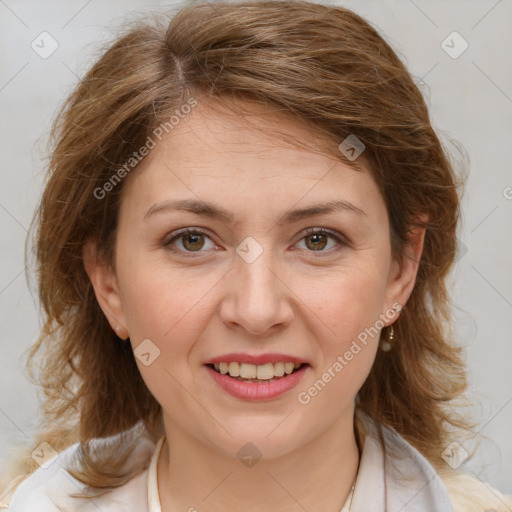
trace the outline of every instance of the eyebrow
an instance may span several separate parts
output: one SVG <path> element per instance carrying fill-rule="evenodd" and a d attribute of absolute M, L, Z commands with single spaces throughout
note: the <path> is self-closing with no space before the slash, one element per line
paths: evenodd
<path fill-rule="evenodd" d="M 169 200 L 153 204 L 145 214 L 144 219 L 146 220 L 155 215 L 161 213 L 171 210 L 181 210 L 188 211 L 197 215 L 204 217 L 222 221 L 232 225 L 234 218 L 234 213 L 223 208 L 210 203 L 189 199 L 191 200 Z M 342 200 L 338 200 L 322 204 L 313 205 L 305 208 L 292 210 L 284 213 L 277 221 L 277 225 L 291 224 L 310 217 L 343 211 L 354 213 L 360 216 L 368 216 L 364 211 L 348 201 Z"/>

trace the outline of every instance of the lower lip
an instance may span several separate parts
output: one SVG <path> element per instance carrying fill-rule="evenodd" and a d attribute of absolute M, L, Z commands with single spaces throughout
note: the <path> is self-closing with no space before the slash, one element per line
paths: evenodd
<path fill-rule="evenodd" d="M 280 396 L 297 385 L 302 378 L 309 365 L 305 364 L 297 370 L 272 382 L 263 382 L 259 383 L 239 381 L 224 374 L 219 373 L 209 366 L 204 366 L 216 383 L 224 390 L 236 398 L 248 400 L 268 400 L 276 398 Z"/>

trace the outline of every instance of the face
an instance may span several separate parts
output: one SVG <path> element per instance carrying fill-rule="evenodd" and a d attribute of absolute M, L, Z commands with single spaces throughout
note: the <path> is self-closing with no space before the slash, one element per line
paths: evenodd
<path fill-rule="evenodd" d="M 233 455 L 249 440 L 271 459 L 305 445 L 353 414 L 354 399 L 373 365 L 379 341 L 378 331 L 398 318 L 391 311 L 395 303 L 405 304 L 414 284 L 416 265 L 410 262 L 400 266 L 392 259 L 388 216 L 385 203 L 369 170 L 356 170 L 341 161 L 278 141 L 274 135 L 276 127 L 299 140 L 311 141 L 311 132 L 288 118 L 263 113 L 253 119 L 253 127 L 223 109 L 210 109 L 201 103 L 157 145 L 124 184 L 116 245 L 115 274 L 103 266 L 85 262 L 100 304 L 114 329 L 119 324 L 131 341 L 142 378 L 163 409 L 166 429 L 182 432 L 202 444 Z M 296 371 L 279 378 L 283 362 L 302 363 Z M 338 203 L 332 211 L 308 215 L 307 209 Z M 242 370 L 242 376 L 261 376 L 259 382 L 242 382 L 235 375 Z M 228 375 L 216 372 L 214 364 L 230 362 Z M 411 249 L 417 257 L 421 251 L 421 233 Z M 224 216 L 211 214 L 218 209 Z"/>

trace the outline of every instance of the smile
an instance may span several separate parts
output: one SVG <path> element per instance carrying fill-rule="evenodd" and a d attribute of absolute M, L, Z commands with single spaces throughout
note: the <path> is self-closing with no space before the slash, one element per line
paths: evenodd
<path fill-rule="evenodd" d="M 257 381 L 268 381 L 272 382 L 275 378 L 280 378 L 291 373 L 300 368 L 301 363 L 286 362 L 266 363 L 268 364 L 258 365 L 246 363 L 232 362 L 223 362 L 213 365 L 215 370 L 220 373 L 228 375 L 239 380 L 259 382 Z"/>
<path fill-rule="evenodd" d="M 257 365 L 247 363 L 229 362 L 221 362 L 213 364 L 206 364 L 205 368 L 216 383 L 225 391 L 236 398 L 248 400 L 270 400 L 280 396 L 297 385 L 304 375 L 309 365 L 306 363 L 280 362 Z"/>

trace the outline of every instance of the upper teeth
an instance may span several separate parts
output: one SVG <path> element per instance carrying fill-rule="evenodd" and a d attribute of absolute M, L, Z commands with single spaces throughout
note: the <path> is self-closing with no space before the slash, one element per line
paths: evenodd
<path fill-rule="evenodd" d="M 231 362 L 222 362 L 218 364 L 214 364 L 215 369 L 222 374 L 228 374 L 233 377 L 241 377 L 245 379 L 254 379 L 269 380 L 275 377 L 281 377 L 285 374 L 291 374 L 293 370 L 300 367 L 300 363 L 284 362 L 269 363 L 262 365 L 257 365 L 245 363 Z"/>

